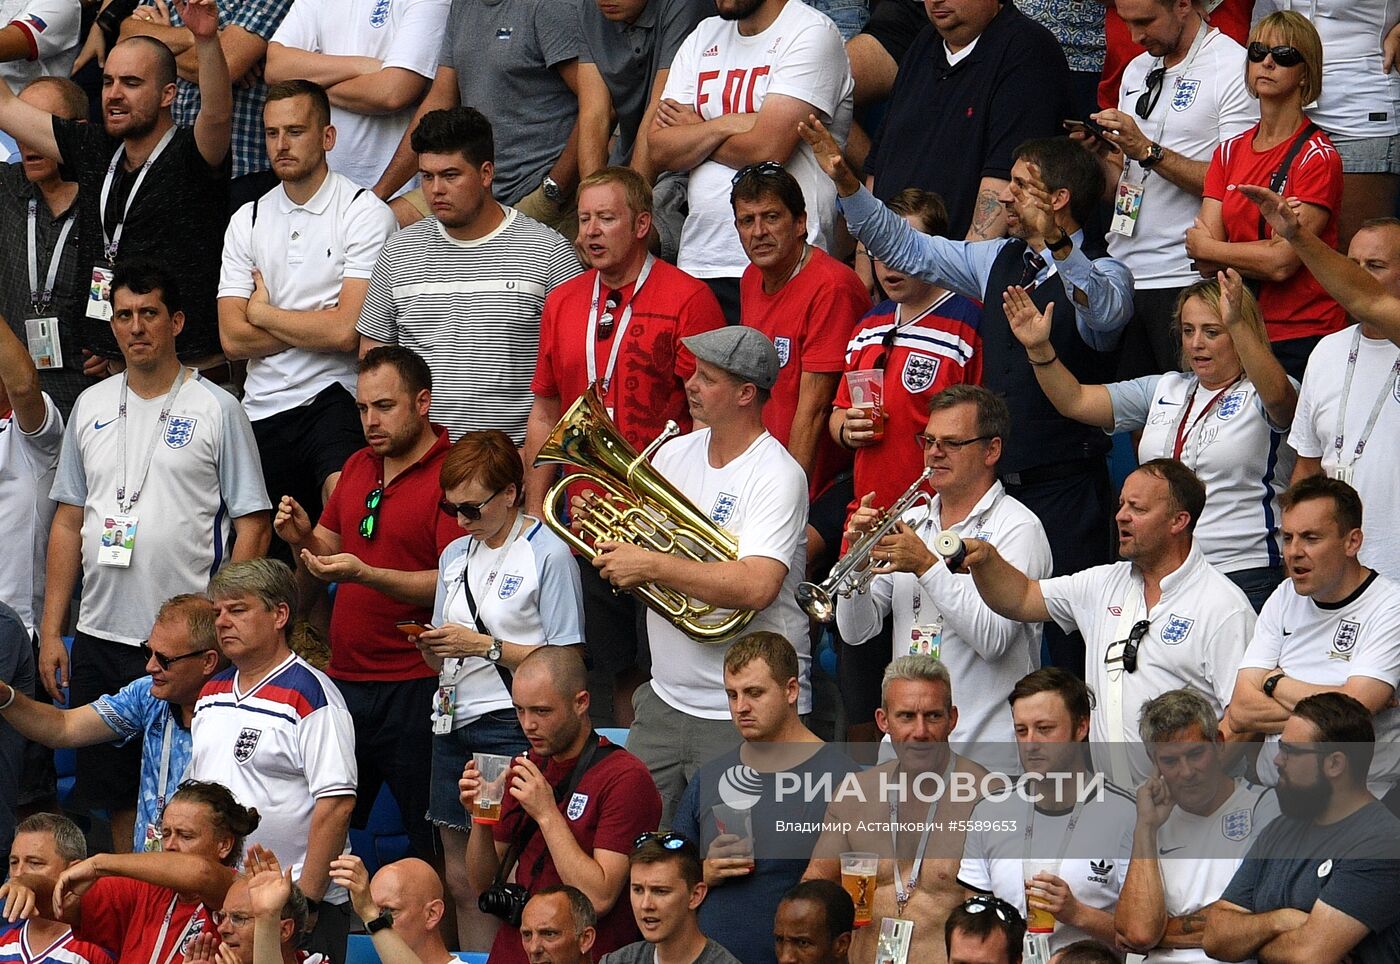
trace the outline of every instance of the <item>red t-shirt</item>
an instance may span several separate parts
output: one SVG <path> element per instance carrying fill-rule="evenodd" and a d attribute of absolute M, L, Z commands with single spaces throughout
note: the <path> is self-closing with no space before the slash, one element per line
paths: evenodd
<path fill-rule="evenodd" d="M 1133 42 L 1129 29 L 1118 14 L 1114 3 L 1107 1 L 1105 23 L 1106 52 L 1102 78 L 1098 88 L 1099 109 L 1116 109 L 1119 105 L 1122 76 L 1126 65 L 1146 49 Z M 1210 26 L 1220 30 L 1243 46 L 1248 43 L 1254 0 L 1224 0 L 1208 17 Z M 1242 76 L 1245 62 L 1241 61 L 1239 68 Z"/>
<path fill-rule="evenodd" d="M 583 852 L 591 854 L 596 848 L 629 855 L 639 834 L 656 829 L 661 817 L 661 799 L 647 768 L 637 757 L 620 748 L 594 763 L 582 777 L 572 797 L 561 802 L 559 806 Z M 593 955 L 597 959 L 640 938 L 625 886 L 614 906 L 599 919 Z M 537 858 L 546 851 L 543 835 L 536 830 L 522 852 L 516 867 L 516 881 L 532 892 L 562 882 L 552 861 L 546 856 L 538 876 L 532 875 Z M 498 931 L 490 953 L 491 964 L 527 964 L 519 931 L 503 925 Z M 528 818 L 512 794 L 504 795 L 501 818 L 494 828 L 494 840 L 506 844 L 518 837 Z M 552 787 L 567 783 L 578 759 L 558 760 L 549 758 L 541 769 Z M 539 766 L 541 759 L 532 751 L 528 757 Z"/>
<path fill-rule="evenodd" d="M 706 285 L 673 265 L 657 259 L 635 302 L 604 400 L 627 441 L 640 451 L 660 433 L 668 420 L 675 420 L 684 433 L 692 426 L 683 383 L 694 371 L 695 361 L 680 339 L 725 325 L 718 301 Z M 539 353 L 531 390 L 536 396 L 559 398 L 563 409 L 574 403 L 589 386 L 586 344 L 593 288 L 598 272 L 590 270 L 555 288 L 546 299 L 542 314 Z M 616 324 L 609 338 L 595 341 L 596 378 L 603 379 L 620 328 Z M 622 300 L 613 315 L 618 324 L 633 298 L 633 284 L 620 289 Z M 600 285 L 600 299 L 607 293 Z"/>
<path fill-rule="evenodd" d="M 1215 151 L 1207 173 L 1203 196 L 1221 201 L 1227 242 L 1250 242 L 1273 236 L 1267 224 L 1261 237 L 1259 209 L 1235 188 L 1240 184 L 1268 186 L 1303 128 L 1267 152 L 1257 153 L 1252 147 L 1258 125 L 1221 144 Z M 1259 301 L 1270 339 L 1275 342 L 1332 333 L 1346 326 L 1345 311 L 1328 294 L 1305 267 L 1301 267 L 1285 282 L 1262 282 L 1259 288 Z M 1343 187 L 1342 161 L 1327 135 L 1319 130 L 1310 137 L 1291 165 L 1282 193 L 1326 209 L 1331 215 L 1320 237 L 1331 248 L 1338 243 L 1337 219 Z"/>
<path fill-rule="evenodd" d="M 22 964 L 113 964 L 114 958 L 105 950 L 95 944 L 77 939 L 70 930 L 49 946 L 37 946 L 29 932 L 28 920 L 0 935 L 0 961 L 13 961 Z"/>
<path fill-rule="evenodd" d="M 346 462 L 339 481 L 319 520 L 321 525 L 340 536 L 342 551 L 354 554 L 368 565 L 404 571 L 436 570 L 441 550 L 463 533 L 455 521 L 437 508 L 444 495 L 438 476 L 450 444 L 445 428 L 434 425 L 438 440 L 420 460 L 390 481 L 382 496 L 373 540 L 360 536 L 360 522 L 366 514 L 365 498 L 381 483 L 383 460 L 366 447 L 353 454 Z M 430 622 L 433 609 L 401 602 L 363 584 L 339 583 L 330 628 L 331 655 L 328 676 L 349 681 L 403 681 L 437 676 L 395 624 L 400 621 Z"/>
<path fill-rule="evenodd" d="M 878 444 L 857 449 L 854 455 L 854 509 L 864 495 L 874 490 L 876 507 L 889 507 L 908 487 L 923 469 L 923 454 L 914 436 L 927 426 L 930 398 L 949 386 L 964 383 L 980 383 L 982 362 L 979 332 L 981 305 L 949 291 L 923 317 L 911 322 L 907 316 L 885 359 L 882 404 L 886 417 L 884 436 Z M 874 370 L 885 353 L 884 341 L 895 326 L 895 303 L 884 300 L 861 320 L 850 340 L 846 354 L 846 371 Z M 850 408 L 851 395 L 844 377 L 837 390 L 835 407 Z"/>
<path fill-rule="evenodd" d="M 860 279 L 851 269 L 813 245 L 808 263 L 773 296 L 764 292 L 761 272 L 752 264 L 746 268 L 740 282 L 742 323 L 760 331 L 775 343 L 781 370 L 762 415 L 765 428 L 784 446 L 788 446 L 804 373 L 838 373 L 844 370 L 846 346 L 856 322 L 870 309 L 870 299 Z M 817 456 L 808 489 L 815 498 L 835 476 L 850 464 L 849 453 L 835 444 L 824 425 L 819 433 Z"/>
<path fill-rule="evenodd" d="M 117 960 L 125 964 L 145 964 L 153 960 L 158 964 L 179 964 L 185 945 L 202 932 L 216 933 L 217 929 L 203 903 L 179 901 L 174 890 L 123 877 L 105 877 L 96 881 L 81 899 L 80 922 L 73 932 L 79 939 L 116 951 Z M 156 947 L 164 926 L 165 934 Z M 165 926 L 166 914 L 170 914 L 169 923 Z"/>

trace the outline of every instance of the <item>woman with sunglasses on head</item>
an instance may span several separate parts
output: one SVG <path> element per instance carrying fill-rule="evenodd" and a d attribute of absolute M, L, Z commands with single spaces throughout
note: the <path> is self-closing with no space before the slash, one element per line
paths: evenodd
<path fill-rule="evenodd" d="M 1206 559 L 1244 591 L 1256 613 L 1283 577 L 1279 497 L 1291 478 L 1295 454 L 1285 441 L 1297 400 L 1297 385 L 1271 352 L 1259 306 L 1233 268 L 1212 281 L 1198 281 L 1180 295 L 1173 326 L 1178 334 L 1184 372 L 1172 372 L 1104 385 L 1083 385 L 1059 362 L 1049 341 L 1050 318 L 1037 310 L 1021 288 L 1011 288 L 1005 301 L 1013 332 L 1024 346 L 1042 391 L 1061 414 L 1112 433 L 1141 432 L 1137 455 L 1142 462 L 1161 457 L 1178 459 L 1194 471 L 1206 488 L 1206 503 L 1193 535 Z"/>
<path fill-rule="evenodd" d="M 1345 313 L 1305 268 L 1284 238 L 1275 238 L 1254 205 L 1235 188 L 1241 183 L 1267 186 L 1299 202 L 1299 217 L 1306 226 L 1335 248 L 1338 237 L 1337 220 L 1342 198 L 1342 163 L 1329 137 L 1305 116 L 1303 108 L 1321 93 L 1323 52 L 1316 28 L 1299 13 L 1289 11 L 1272 13 L 1254 25 L 1246 52 L 1246 87 L 1260 102 L 1260 123 L 1217 147 L 1207 173 L 1201 210 L 1194 226 L 1186 232 L 1186 249 L 1203 277 L 1212 278 L 1227 267 L 1258 283 L 1259 302 L 1275 354 L 1290 375 L 1300 381 L 1310 352 L 1320 338 L 1346 326 Z"/>
<path fill-rule="evenodd" d="M 416 638 L 426 661 L 439 671 L 439 697 L 433 708 L 434 743 L 429 819 L 439 827 L 443 838 L 448 886 L 457 907 L 458 929 L 466 947 L 489 947 L 497 921 L 480 913 L 465 868 L 469 821 L 459 797 L 458 781 L 474 752 L 514 756 L 528 745 L 512 704 L 510 674 L 533 648 L 542 645 L 576 645 L 584 643 L 582 593 L 578 568 L 568 547 L 539 520 L 523 513 L 524 469 L 515 444 L 500 430 L 468 432 L 449 450 L 439 475 L 445 497 L 441 508 L 467 533 L 447 546 L 440 560 L 432 626 Z"/>

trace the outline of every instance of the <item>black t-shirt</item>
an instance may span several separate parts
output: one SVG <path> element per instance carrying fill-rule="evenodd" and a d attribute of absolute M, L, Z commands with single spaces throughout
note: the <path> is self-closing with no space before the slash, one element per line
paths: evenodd
<path fill-rule="evenodd" d="M 941 35 L 929 24 L 918 35 L 901 64 L 866 170 L 875 175 L 874 194 L 885 201 L 909 186 L 940 193 L 949 212 L 949 237 L 963 238 L 971 222 L 981 177 L 1009 178 L 1016 148 L 1028 139 L 1063 135 L 1062 121 L 1069 116 L 1069 70 L 1061 47 L 1050 32 L 1007 3 L 976 41 L 974 49 L 951 68 Z"/>
<path fill-rule="evenodd" d="M 930 24 L 923 5 L 905 0 L 878 0 L 872 5 L 870 17 L 862 32 L 871 36 L 880 44 L 895 62 L 897 66 L 902 65 L 911 45 L 920 32 Z"/>
<path fill-rule="evenodd" d="M 177 128 L 172 139 L 151 168 L 126 216 L 117 261 L 139 255 L 154 259 L 173 271 L 179 283 L 185 325 L 176 342 L 181 358 L 193 358 L 219 352 L 216 300 L 223 236 L 227 221 L 230 157 L 212 168 L 199 153 L 192 128 Z M 108 136 L 99 125 L 53 118 L 53 131 L 63 163 L 79 183 L 79 227 L 83 285 L 94 265 L 105 265 L 103 221 L 98 219 L 105 173 L 121 140 Z M 140 169 L 128 171 L 120 164 L 109 194 L 105 222 L 109 231 L 114 231 Z M 85 319 L 84 342 L 99 353 L 116 358 L 119 354 L 107 324 Z"/>
<path fill-rule="evenodd" d="M 1372 931 L 1351 953 L 1357 964 L 1393 964 L 1400 959 L 1400 858 L 1400 821 L 1382 804 L 1374 801 L 1343 820 L 1327 826 L 1281 816 L 1262 831 L 1220 899 L 1257 913 L 1288 907 L 1310 913 L 1317 900 L 1365 924 Z"/>

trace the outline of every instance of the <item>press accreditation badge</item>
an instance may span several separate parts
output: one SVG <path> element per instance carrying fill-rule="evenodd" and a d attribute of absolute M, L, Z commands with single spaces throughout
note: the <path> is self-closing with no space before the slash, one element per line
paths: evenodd
<path fill-rule="evenodd" d="M 162 842 L 157 827 L 149 823 L 145 828 L 143 844 L 143 850 L 149 853 L 162 852 Z"/>
<path fill-rule="evenodd" d="M 1321 466 L 1324 473 L 1327 478 L 1343 482 L 1349 485 L 1353 485 L 1354 464 L 1343 464 L 1324 459 Z"/>
<path fill-rule="evenodd" d="M 875 964 L 908 964 L 914 921 L 888 917 L 882 919 L 875 958 Z"/>
<path fill-rule="evenodd" d="M 909 650 L 909 655 L 922 655 L 931 656 L 935 659 L 941 659 L 941 636 L 942 622 L 941 618 L 932 623 L 912 626 Z"/>
<path fill-rule="evenodd" d="M 1133 237 L 1140 212 L 1145 189 L 1143 184 L 1130 183 L 1126 169 L 1118 184 L 1115 198 L 1114 213 L 1110 226 L 1110 232 L 1127 237 Z"/>
<path fill-rule="evenodd" d="M 110 299 L 111 284 L 113 279 L 113 271 L 109 268 L 101 266 L 94 266 L 91 273 L 88 302 L 85 311 L 86 317 L 102 321 L 110 321 L 112 316 L 112 307 Z"/>
<path fill-rule="evenodd" d="M 59 335 L 59 322 L 56 317 L 27 319 L 26 330 L 28 350 L 37 369 L 48 370 L 62 368 L 63 359 Z"/>
<path fill-rule="evenodd" d="M 130 566 L 137 534 L 138 518 L 133 515 L 112 514 L 105 517 L 100 538 L 97 562 L 101 565 L 125 568 Z"/>
<path fill-rule="evenodd" d="M 432 717 L 433 734 L 438 735 L 445 735 L 452 732 L 455 709 L 455 686 L 440 685 L 437 689 L 434 700 L 434 711 Z"/>

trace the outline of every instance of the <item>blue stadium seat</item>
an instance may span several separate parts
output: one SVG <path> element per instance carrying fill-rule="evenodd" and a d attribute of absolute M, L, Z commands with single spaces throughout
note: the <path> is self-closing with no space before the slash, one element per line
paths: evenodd
<path fill-rule="evenodd" d="M 456 952 L 455 956 L 459 961 L 468 962 L 468 964 L 487 964 L 488 960 L 488 954 L 481 952 Z"/>
<path fill-rule="evenodd" d="M 622 747 L 627 745 L 629 728 L 607 727 L 602 728 L 596 728 L 596 732 L 607 738 L 612 743 Z"/>
<path fill-rule="evenodd" d="M 373 947 L 372 939 L 368 935 L 362 934 L 349 935 L 346 951 L 345 964 L 379 964 L 380 959 Z M 487 964 L 488 954 L 481 952 L 456 952 L 454 956 L 457 960 L 474 964 Z"/>
<path fill-rule="evenodd" d="M 382 866 L 408 856 L 410 852 L 410 844 L 397 803 L 387 785 L 382 785 L 368 819 L 366 828 L 362 830 L 350 829 L 351 850 L 363 860 L 371 876 Z"/>

